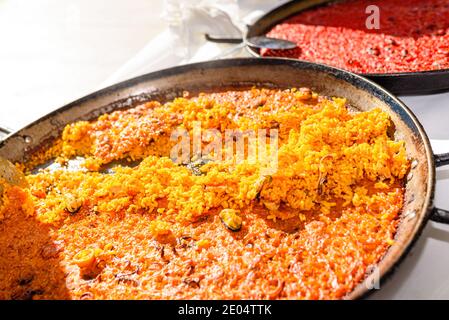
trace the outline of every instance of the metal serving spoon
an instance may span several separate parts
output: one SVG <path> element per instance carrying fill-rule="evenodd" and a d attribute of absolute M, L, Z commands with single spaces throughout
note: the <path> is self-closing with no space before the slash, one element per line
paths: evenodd
<path fill-rule="evenodd" d="M 258 36 L 246 38 L 242 39 L 243 38 L 230 38 L 214 36 L 209 34 L 205 34 L 205 39 L 211 42 L 222 43 L 229 43 L 240 44 L 261 49 L 265 48 L 266 49 L 281 50 L 292 49 L 298 46 L 293 42 L 292 41 L 264 36 Z"/>
<path fill-rule="evenodd" d="M 298 46 L 295 43 L 287 40 L 272 38 L 264 36 L 251 37 L 246 39 L 236 38 L 225 38 L 213 36 L 209 34 L 204 34 L 207 41 L 218 43 L 233 43 L 237 45 L 219 54 L 212 58 L 212 60 L 220 59 L 230 55 L 247 46 L 259 48 L 259 49 L 264 48 L 277 50 L 281 50 L 292 49 Z"/>

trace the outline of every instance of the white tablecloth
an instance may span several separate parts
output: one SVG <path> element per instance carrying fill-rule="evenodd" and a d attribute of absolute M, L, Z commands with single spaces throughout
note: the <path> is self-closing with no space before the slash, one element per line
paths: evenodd
<path fill-rule="evenodd" d="M 249 23 L 264 12 L 286 1 L 252 0 L 221 0 L 215 1 L 165 0 L 165 19 L 169 26 L 107 78 L 98 88 L 148 72 L 180 64 L 210 59 L 229 49 L 230 45 L 218 45 L 204 42 L 204 32 L 239 36 L 239 32 L 229 23 L 230 19 L 241 28 L 245 23 Z M 429 222 L 414 249 L 389 281 L 381 287 L 382 290 L 376 292 L 370 297 L 376 299 L 449 299 L 449 278 L 446 273 L 449 268 L 449 226 Z M 449 152 L 449 93 L 432 95 L 407 97 L 400 97 L 416 114 L 425 127 L 431 140 L 435 152 Z M 436 205 L 449 209 L 449 168 L 438 170 L 436 200 Z M 8 117 L 8 113 L 0 109 L 0 124 L 6 124 L 11 127 L 17 127 L 23 124 L 20 117 Z M 246 56 L 245 51 L 238 51 L 232 56 Z M 154 19 L 160 19 L 159 12 L 154 12 Z"/>

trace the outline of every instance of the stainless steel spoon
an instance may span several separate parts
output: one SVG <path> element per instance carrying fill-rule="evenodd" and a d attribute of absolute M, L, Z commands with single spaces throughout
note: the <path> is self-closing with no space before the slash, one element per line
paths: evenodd
<path fill-rule="evenodd" d="M 292 41 L 264 36 L 257 36 L 243 39 L 239 38 L 230 38 L 214 36 L 209 34 L 205 34 L 206 40 L 213 42 L 220 43 L 226 43 L 243 44 L 248 46 L 257 48 L 261 49 L 265 48 L 266 49 L 281 50 L 292 49 L 298 46 Z"/>

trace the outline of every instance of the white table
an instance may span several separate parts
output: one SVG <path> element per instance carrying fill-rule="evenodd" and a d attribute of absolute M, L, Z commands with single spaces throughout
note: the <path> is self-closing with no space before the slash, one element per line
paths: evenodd
<path fill-rule="evenodd" d="M 0 4 L 0 124 L 12 128 L 18 128 L 60 106 L 99 88 L 106 83 L 130 77 L 137 70 L 130 71 L 128 61 L 143 51 L 149 41 L 166 30 L 166 23 L 161 17 L 163 0 L 135 0 L 131 1 L 109 0 L 36 0 L 32 1 L 14 0 L 2 0 Z M 412 252 L 389 282 L 370 297 L 376 299 L 408 299 L 419 298 L 449 299 L 449 226 L 430 222 Z M 402 97 L 403 101 L 412 108 L 422 122 L 433 142 L 434 150 L 440 152 L 449 151 L 449 93 L 429 96 Z M 449 168 L 438 171 L 436 205 L 449 209 Z M 247 0 L 247 4 L 246 11 L 251 8 Z M 145 62 L 140 56 L 140 63 Z"/>

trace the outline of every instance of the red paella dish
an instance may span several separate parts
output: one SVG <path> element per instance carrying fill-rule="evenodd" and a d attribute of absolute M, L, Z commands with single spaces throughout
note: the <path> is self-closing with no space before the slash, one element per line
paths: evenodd
<path fill-rule="evenodd" d="M 268 31 L 267 36 L 275 38 L 285 39 L 297 43 L 297 48 L 288 50 L 278 50 L 262 49 L 260 55 L 265 56 L 286 57 L 321 63 L 364 74 L 374 74 L 429 71 L 449 69 L 449 0 L 382 0 L 378 1 L 354 0 L 334 2 L 299 12 L 277 24 Z M 374 22 L 378 17 L 377 26 Z"/>

